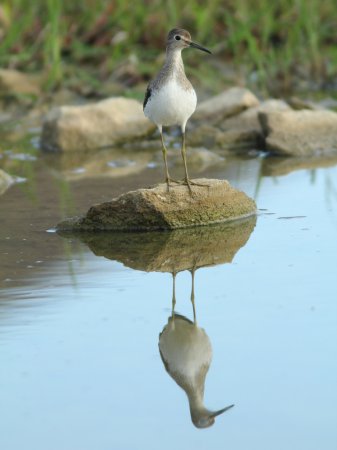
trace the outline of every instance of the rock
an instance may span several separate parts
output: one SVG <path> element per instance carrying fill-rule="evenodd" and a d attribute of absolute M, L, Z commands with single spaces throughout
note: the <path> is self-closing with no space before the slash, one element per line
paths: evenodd
<path fill-rule="evenodd" d="M 261 138 L 261 131 L 253 129 L 232 129 L 223 131 L 217 127 L 207 124 L 203 124 L 197 127 L 187 135 L 187 144 L 193 146 L 204 146 L 210 148 L 220 148 L 223 150 L 240 150 L 250 148 L 259 148 L 264 144 L 259 142 Z"/>
<path fill-rule="evenodd" d="M 263 133 L 258 116 L 260 112 L 285 111 L 291 109 L 287 103 L 281 100 L 274 99 L 270 99 L 248 109 L 232 117 L 227 118 L 217 125 L 217 127 L 210 125 L 202 124 L 190 131 L 187 135 L 187 141 L 192 145 L 204 145 L 211 148 L 215 147 L 219 147 L 223 149 L 235 150 L 252 149 L 252 148 L 259 149 L 264 148 L 264 138 Z"/>
<path fill-rule="evenodd" d="M 51 105 L 54 107 L 73 104 L 78 104 L 83 101 L 83 97 L 82 97 L 70 89 L 68 88 L 62 87 L 56 91 L 50 92 L 46 98 L 49 104 L 49 106 Z"/>
<path fill-rule="evenodd" d="M 118 97 L 101 101 L 96 103 L 83 106 L 65 106 L 52 109 L 45 119 L 42 132 L 41 144 L 43 149 L 48 150 L 60 150 L 64 151 L 96 149 L 111 146 L 118 143 L 142 137 L 148 134 L 156 127 L 144 116 L 141 103 L 132 99 Z"/>
<path fill-rule="evenodd" d="M 207 123 L 201 123 L 200 125 L 190 129 L 187 131 L 186 135 L 187 147 L 203 146 L 207 148 L 213 148 L 217 146 L 219 141 L 222 134 L 220 130 L 216 127 Z"/>
<path fill-rule="evenodd" d="M 164 232 L 156 231 L 145 233 L 130 232 L 126 233 L 121 232 L 117 233 L 104 232 L 96 233 L 91 232 L 69 233 L 58 232 L 66 237 L 76 238 L 85 243 L 96 256 L 102 256 L 108 259 L 120 262 L 126 266 L 136 270 L 176 273 L 185 270 L 197 269 L 206 266 L 210 266 L 232 262 L 235 255 L 247 242 L 256 224 L 256 215 L 243 220 L 210 226 L 200 227 Z"/>
<path fill-rule="evenodd" d="M 294 96 L 290 98 L 289 97 L 288 102 L 294 110 L 301 110 L 305 109 L 312 110 L 322 110 L 326 109 L 324 106 L 318 103 L 313 102 L 309 100 L 304 100 L 300 98 Z"/>
<path fill-rule="evenodd" d="M 2 170 L 0 168 L 0 195 L 4 193 L 15 181 L 14 178 Z"/>
<path fill-rule="evenodd" d="M 266 146 L 269 151 L 275 154 L 287 156 L 306 156 L 332 153 L 337 151 L 337 113 L 330 111 L 318 111 L 302 110 L 300 111 L 292 111 L 259 113 L 259 119 L 266 137 Z"/>
<path fill-rule="evenodd" d="M 57 226 L 57 230 L 92 231 L 106 230 L 125 231 L 148 231 L 160 229 L 174 229 L 218 223 L 241 218 L 256 214 L 256 203 L 242 192 L 235 189 L 225 180 L 196 179 L 195 182 L 205 186 L 192 186 L 192 194 L 189 193 L 187 186 L 177 185 L 167 190 L 166 184 L 160 184 L 152 188 L 140 189 L 126 193 L 111 201 L 92 206 L 84 217 L 77 217 L 63 221 Z"/>
<path fill-rule="evenodd" d="M 213 97 L 199 104 L 196 111 L 192 117 L 194 121 L 211 120 L 217 122 L 221 121 L 224 118 L 235 115 L 248 108 L 258 105 L 259 101 L 255 95 L 245 88 L 233 87 L 216 96 Z"/>
<path fill-rule="evenodd" d="M 201 172 L 207 168 L 215 165 L 220 163 L 220 162 L 224 161 L 224 157 L 221 156 L 214 152 L 207 149 L 203 147 L 194 147 L 187 150 L 188 167 L 192 167 L 196 170 Z M 180 150 L 168 150 L 168 157 L 169 161 L 174 162 L 174 164 L 179 166 L 183 166 L 183 161 Z"/>
<path fill-rule="evenodd" d="M 221 129 L 225 131 L 228 130 L 238 129 L 244 130 L 253 129 L 262 134 L 262 130 L 261 125 L 259 119 L 259 113 L 265 112 L 264 113 L 284 111 L 291 111 L 292 109 L 285 101 L 277 99 L 269 99 L 262 102 L 258 105 L 252 107 L 233 117 L 227 119 L 223 121 L 221 125 Z"/>
<path fill-rule="evenodd" d="M 148 139 L 144 138 L 144 139 L 133 141 L 127 142 L 122 145 L 119 145 L 118 148 L 135 151 L 143 150 L 160 150 L 162 156 L 162 145 L 160 139 Z"/>
<path fill-rule="evenodd" d="M 31 76 L 15 70 L 4 69 L 0 69 L 0 94 L 8 96 L 9 95 L 31 95 L 36 96 L 40 95 L 41 91 L 40 84 L 36 77 Z"/>

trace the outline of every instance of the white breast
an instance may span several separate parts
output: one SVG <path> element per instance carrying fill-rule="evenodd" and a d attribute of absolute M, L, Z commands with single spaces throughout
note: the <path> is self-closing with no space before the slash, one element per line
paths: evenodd
<path fill-rule="evenodd" d="M 192 115 L 195 110 L 197 102 L 197 97 L 193 88 L 186 90 L 173 79 L 172 79 L 158 90 L 154 90 L 149 99 L 144 110 L 144 114 L 152 121 L 158 125 L 167 126 L 178 125 L 184 128 L 188 119 Z"/>
<path fill-rule="evenodd" d="M 209 367 L 212 359 L 212 348 L 208 337 L 205 331 L 195 325 L 176 317 L 173 321 L 171 319 L 160 335 L 159 346 L 162 356 L 169 367 L 169 371 L 171 375 L 178 374 L 181 379 L 188 380 L 189 384 L 193 385 L 201 370 Z"/>

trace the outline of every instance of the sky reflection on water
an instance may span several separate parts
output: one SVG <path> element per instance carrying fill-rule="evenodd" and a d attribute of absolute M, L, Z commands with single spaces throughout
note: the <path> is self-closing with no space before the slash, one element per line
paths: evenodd
<path fill-rule="evenodd" d="M 84 243 L 70 242 L 67 254 L 45 264 L 28 277 L 30 287 L 18 286 L 2 290 L 0 308 L 0 351 L 2 366 L 0 373 L 0 403 L 2 407 L 0 426 L 0 446 L 7 450 L 23 448 L 36 450 L 143 449 L 193 448 L 198 449 L 277 449 L 334 450 L 336 442 L 337 366 L 335 333 L 337 322 L 336 290 L 337 208 L 334 188 L 337 172 L 336 168 L 294 172 L 285 176 L 263 178 L 257 192 L 257 202 L 262 211 L 246 244 L 238 250 L 232 262 L 198 269 L 195 275 L 195 296 L 198 324 L 206 332 L 212 347 L 213 357 L 206 379 L 205 403 L 211 410 L 234 403 L 235 407 L 217 418 L 215 425 L 205 430 L 197 430 L 192 424 L 186 395 L 166 372 L 159 354 L 158 339 L 171 314 L 172 278 L 169 273 L 136 271 L 119 262 L 94 255 Z M 190 299 L 191 273 L 185 270 L 176 276 L 176 311 L 192 321 L 193 315 Z M 256 188 L 243 178 L 240 187 L 252 195 Z M 55 247 L 63 248 L 65 240 L 55 234 L 51 238 Z"/>

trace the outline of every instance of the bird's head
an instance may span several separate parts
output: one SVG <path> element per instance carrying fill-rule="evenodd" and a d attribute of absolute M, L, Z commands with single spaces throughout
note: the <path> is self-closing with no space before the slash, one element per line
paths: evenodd
<path fill-rule="evenodd" d="M 198 428 L 206 428 L 212 426 L 215 422 L 215 417 L 225 412 L 234 406 L 233 404 L 214 412 L 205 409 L 202 411 L 198 411 L 198 413 L 196 414 L 191 414 L 192 421 L 194 425 Z"/>
<path fill-rule="evenodd" d="M 204 47 L 192 41 L 190 33 L 186 30 L 177 28 L 171 30 L 168 34 L 167 39 L 167 48 L 174 50 L 183 50 L 181 49 L 192 47 L 211 54 L 211 51 Z"/>

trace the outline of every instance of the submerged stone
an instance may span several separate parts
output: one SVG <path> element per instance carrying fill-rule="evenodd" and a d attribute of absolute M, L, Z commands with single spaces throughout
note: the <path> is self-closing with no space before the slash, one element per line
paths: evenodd
<path fill-rule="evenodd" d="M 196 179 L 195 182 L 202 186 L 193 186 L 191 195 L 186 185 L 173 185 L 168 192 L 166 184 L 160 184 L 155 187 L 128 192 L 113 200 L 92 206 L 85 216 L 68 219 L 58 224 L 57 230 L 100 231 L 108 230 L 115 231 L 146 231 L 162 229 L 175 229 L 219 223 L 246 217 L 256 213 L 256 203 L 244 193 L 234 188 L 226 180 L 206 179 Z"/>

